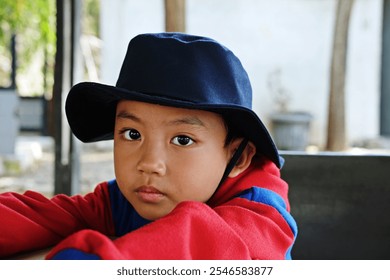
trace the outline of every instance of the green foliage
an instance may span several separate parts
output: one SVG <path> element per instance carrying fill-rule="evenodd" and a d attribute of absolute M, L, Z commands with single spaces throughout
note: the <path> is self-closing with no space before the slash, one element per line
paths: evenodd
<path fill-rule="evenodd" d="M 83 30 L 85 34 L 93 35 L 99 37 L 99 17 L 100 9 L 99 0 L 83 0 L 84 9 L 83 18 L 84 16 L 83 26 Z"/>
<path fill-rule="evenodd" d="M 55 50 L 55 42 L 56 38 L 55 33 L 55 19 L 56 15 L 55 10 L 55 0 L 0 0 L 0 42 L 2 46 L 9 45 L 9 41 L 12 34 L 22 37 L 24 44 L 22 58 L 29 60 L 32 53 L 36 52 L 38 48 L 43 47 L 52 54 Z"/>
<path fill-rule="evenodd" d="M 16 34 L 17 44 L 17 87 L 21 95 L 41 95 L 45 93 L 50 95 L 53 86 L 54 78 L 54 69 L 56 45 L 56 0 L 0 0 L 0 86 L 8 86 L 9 82 L 11 62 L 10 45 L 12 36 Z M 81 0 L 83 8 L 82 21 L 82 33 L 99 37 L 99 0 Z M 31 66 L 34 65 L 41 65 L 39 70 Z M 36 86 L 30 85 L 31 80 Z M 26 87 L 28 92 L 22 92 Z"/>
<path fill-rule="evenodd" d="M 10 61 L 9 49 L 11 36 L 15 34 L 17 39 L 17 74 L 27 68 L 37 52 L 41 52 L 46 62 L 42 63 L 44 68 L 49 68 L 53 66 L 54 62 L 56 35 L 56 28 L 55 24 L 56 16 L 56 0 L 0 0 L 0 54 L 4 54 Z M 42 72 L 49 74 L 53 71 L 49 69 L 42 69 Z M 47 84 L 46 81 L 42 84 Z M 3 76 L 5 74 L 0 72 Z"/>

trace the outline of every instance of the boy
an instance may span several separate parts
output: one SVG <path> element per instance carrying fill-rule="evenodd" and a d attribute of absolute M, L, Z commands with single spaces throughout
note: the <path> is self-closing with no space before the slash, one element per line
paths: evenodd
<path fill-rule="evenodd" d="M 72 131 L 81 141 L 86 142 L 114 139 L 115 180 L 102 183 L 90 195 L 69 197 L 61 194 L 49 199 L 34 192 L 27 192 L 23 195 L 5 193 L 0 196 L 0 255 L 4 257 L 18 252 L 56 245 L 45 258 L 50 259 L 289 259 L 297 230 L 295 222 L 289 213 L 288 186 L 280 177 L 281 159 L 265 127 L 251 108 L 251 88 L 249 79 L 238 58 L 229 50 L 212 39 L 178 33 L 141 34 L 131 40 L 116 86 L 93 83 L 81 83 L 72 88 L 67 98 L 66 113 Z"/>

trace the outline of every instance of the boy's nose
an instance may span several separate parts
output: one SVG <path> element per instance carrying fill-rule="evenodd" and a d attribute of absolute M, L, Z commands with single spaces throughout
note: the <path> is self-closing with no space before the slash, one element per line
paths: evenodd
<path fill-rule="evenodd" d="M 164 159 L 164 153 L 162 148 L 156 146 L 154 147 L 150 147 L 150 145 L 145 146 L 147 147 L 142 147 L 140 153 L 141 151 L 141 156 L 137 165 L 137 170 L 140 172 L 150 175 L 155 174 L 161 176 L 165 175 L 166 171 L 166 167 Z"/>

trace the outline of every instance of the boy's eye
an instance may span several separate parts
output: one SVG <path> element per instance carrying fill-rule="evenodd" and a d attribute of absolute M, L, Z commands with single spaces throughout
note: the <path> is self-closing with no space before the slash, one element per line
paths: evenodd
<path fill-rule="evenodd" d="M 176 145 L 183 146 L 188 146 L 193 144 L 194 142 L 190 137 L 182 135 L 178 135 L 180 136 L 177 136 L 172 139 L 172 143 Z"/>
<path fill-rule="evenodd" d="M 123 132 L 124 138 L 131 141 L 139 140 L 141 137 L 141 135 L 137 130 L 133 129 L 128 129 Z"/>

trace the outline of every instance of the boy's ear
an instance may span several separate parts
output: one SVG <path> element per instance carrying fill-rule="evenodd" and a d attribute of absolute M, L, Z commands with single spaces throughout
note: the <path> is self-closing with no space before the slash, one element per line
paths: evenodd
<path fill-rule="evenodd" d="M 253 143 L 249 141 L 242 153 L 236 164 L 228 176 L 228 177 L 232 178 L 237 176 L 247 169 L 250 166 L 252 159 L 256 153 L 256 147 Z M 241 143 L 242 139 L 237 139 L 235 140 L 234 140 L 231 146 L 233 154 L 239 145 Z"/>

